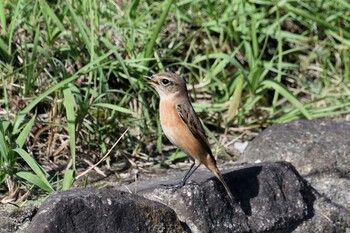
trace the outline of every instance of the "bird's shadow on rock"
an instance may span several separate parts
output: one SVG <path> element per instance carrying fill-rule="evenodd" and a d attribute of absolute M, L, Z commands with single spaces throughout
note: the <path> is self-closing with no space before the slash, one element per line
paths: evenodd
<path fill-rule="evenodd" d="M 253 167 L 244 168 L 237 171 L 233 171 L 228 173 L 222 174 L 226 182 L 235 198 L 235 200 L 240 206 L 243 211 L 247 216 L 251 216 L 251 207 L 250 200 L 258 195 L 259 191 L 259 182 L 257 177 L 261 171 L 261 166 L 255 166 Z"/>
<path fill-rule="evenodd" d="M 242 210 L 247 216 L 251 216 L 252 212 L 251 200 L 259 197 L 260 182 L 262 182 L 258 177 L 262 170 L 262 166 L 254 166 L 250 167 L 244 168 L 238 170 L 225 173 L 223 176 L 226 182 L 235 198 L 235 200 L 240 206 Z M 301 181 L 304 185 L 304 188 L 300 191 L 307 206 L 306 219 L 311 219 L 314 215 L 314 210 L 313 206 L 316 199 L 315 195 L 313 193 L 313 189 L 309 183 L 302 177 L 298 175 Z M 297 175 L 298 173 L 295 169 L 292 165 L 291 168 Z M 214 176 L 210 179 L 217 179 Z"/>

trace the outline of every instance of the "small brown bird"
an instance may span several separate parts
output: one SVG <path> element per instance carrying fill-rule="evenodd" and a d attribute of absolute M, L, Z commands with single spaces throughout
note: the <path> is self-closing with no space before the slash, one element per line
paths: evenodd
<path fill-rule="evenodd" d="M 200 165 L 203 164 L 218 178 L 225 188 L 231 200 L 235 200 L 231 192 L 217 167 L 216 162 L 212 154 L 208 140 L 200 120 L 193 108 L 189 98 L 185 80 L 176 74 L 169 72 L 165 72 L 149 76 L 145 76 L 151 81 L 149 83 L 153 86 L 160 96 L 160 103 L 159 108 L 161 125 L 165 134 L 170 141 L 188 155 L 194 159 L 194 163 L 191 165 L 190 169 L 176 187 L 180 187 L 185 184 L 187 179 L 191 176 Z"/>

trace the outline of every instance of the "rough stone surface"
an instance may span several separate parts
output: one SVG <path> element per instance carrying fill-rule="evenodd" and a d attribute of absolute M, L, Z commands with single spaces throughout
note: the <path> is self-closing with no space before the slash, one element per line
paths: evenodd
<path fill-rule="evenodd" d="M 304 222 L 295 229 L 292 233 L 303 233 L 307 232 L 316 233 L 322 233 L 326 232 L 333 233 L 346 233 L 350 232 L 350 223 L 349 219 L 350 213 L 349 209 L 345 209 L 344 207 L 335 205 L 330 199 L 323 197 L 319 196 L 314 203 L 315 212 L 313 217 Z"/>
<path fill-rule="evenodd" d="M 163 203 L 175 210 L 181 221 L 183 221 L 190 227 L 192 232 L 275 232 L 281 230 L 288 230 L 293 229 L 304 220 L 311 216 L 313 199 L 308 187 L 303 180 L 289 163 L 281 162 L 277 163 L 267 163 L 256 165 L 244 165 L 237 170 L 223 175 L 233 193 L 236 199 L 231 203 L 219 181 L 214 178 L 199 184 L 195 183 L 186 185 L 184 187 L 177 189 L 158 188 L 150 191 L 142 191 L 143 195 L 148 198 Z"/>
<path fill-rule="evenodd" d="M 9 204 L 3 205 L 5 204 L 1 204 L 0 207 L 0 232 L 3 233 L 17 232 L 21 231 L 26 228 L 37 211 L 37 207 L 32 205 L 29 206 L 19 207 Z"/>
<path fill-rule="evenodd" d="M 177 189 L 171 188 L 158 188 L 154 189 L 150 188 L 139 191 L 139 195 L 143 195 L 151 200 L 146 199 L 140 196 L 117 190 L 107 189 L 96 190 L 86 189 L 76 189 L 69 191 L 57 193 L 51 196 L 43 203 L 26 232 L 33 233 L 54 232 L 214 232 L 275 232 L 293 229 L 311 216 L 313 199 L 309 188 L 290 163 L 282 162 L 277 163 L 249 164 L 237 166 L 224 176 L 236 199 L 232 202 L 227 196 L 225 190 L 216 178 L 213 178 L 209 171 L 202 170 L 206 175 L 198 178 L 200 182 L 195 181 Z M 132 190 L 131 186 L 126 190 Z M 211 177 L 208 181 L 207 177 Z"/>
<path fill-rule="evenodd" d="M 82 232 L 100 233 L 107 232 L 188 232 L 187 226 L 178 220 L 175 213 L 169 208 L 159 203 L 151 201 L 142 197 L 116 190 L 108 189 L 95 190 L 89 189 L 75 189 L 68 191 L 55 193 L 48 198 L 42 205 L 28 228 L 24 232 L 31 233 Z"/>
<path fill-rule="evenodd" d="M 330 174 L 340 176 L 350 176 L 350 122 L 338 122 L 327 120 L 318 120 L 312 121 L 300 120 L 289 123 L 273 125 L 266 129 L 253 140 L 248 146 L 239 161 L 243 162 L 266 161 L 286 161 L 291 163 L 296 167 L 300 174 L 306 176 L 314 174 Z"/>
<path fill-rule="evenodd" d="M 240 160 L 241 162 L 248 161 L 277 161 L 282 160 L 291 162 L 310 184 L 313 188 L 313 193 L 317 198 L 314 204 L 314 217 L 305 222 L 295 229 L 295 233 L 310 232 L 350 232 L 350 122 L 338 122 L 327 120 L 323 120 L 309 121 L 301 120 L 285 124 L 273 125 L 264 131 L 250 143 Z"/>

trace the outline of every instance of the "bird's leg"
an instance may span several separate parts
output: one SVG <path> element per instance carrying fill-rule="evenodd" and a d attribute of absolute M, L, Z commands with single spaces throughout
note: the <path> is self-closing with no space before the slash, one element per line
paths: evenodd
<path fill-rule="evenodd" d="M 176 184 L 164 185 L 163 186 L 171 188 L 180 188 L 185 185 L 185 184 L 188 179 L 197 169 L 201 164 L 202 163 L 200 163 L 196 165 L 196 161 L 195 163 L 194 161 L 190 168 L 186 173 L 184 177 L 182 178 L 180 182 Z"/>
<path fill-rule="evenodd" d="M 193 162 L 193 163 L 188 171 L 185 175 L 181 180 L 179 184 L 177 184 L 181 187 L 184 186 L 186 182 L 198 168 L 201 164 L 202 163 L 200 163 L 196 165 L 196 162 Z"/>

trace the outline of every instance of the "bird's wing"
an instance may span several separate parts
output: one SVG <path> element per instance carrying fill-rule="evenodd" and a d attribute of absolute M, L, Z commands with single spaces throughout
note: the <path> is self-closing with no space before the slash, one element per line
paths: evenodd
<path fill-rule="evenodd" d="M 205 147 L 207 151 L 211 154 L 211 151 L 208 140 L 200 120 L 199 119 L 197 115 L 191 106 L 181 105 L 183 104 L 178 104 L 177 106 L 176 104 L 176 109 L 180 117 L 190 131 L 197 140 Z"/>

